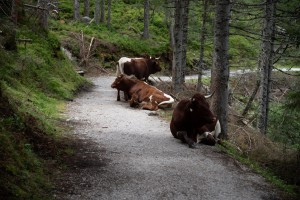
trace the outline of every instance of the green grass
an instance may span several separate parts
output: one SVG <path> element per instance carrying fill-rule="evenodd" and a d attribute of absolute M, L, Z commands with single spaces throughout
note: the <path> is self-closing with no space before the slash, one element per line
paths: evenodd
<path fill-rule="evenodd" d="M 76 73 L 72 64 L 64 56 L 60 50 L 60 43 L 56 36 L 51 32 L 48 34 L 34 33 L 24 27 L 18 30 L 18 37 L 30 38 L 34 41 L 28 45 L 18 44 L 18 52 L 8 52 L 0 50 L 1 61 L 0 74 L 0 153 L 1 160 L 0 165 L 0 199 L 46 199 L 50 196 L 46 193 L 51 187 L 51 182 L 48 176 L 47 160 L 59 160 L 59 154 L 70 150 L 61 147 L 57 148 L 61 142 L 61 136 L 63 129 L 59 128 L 60 113 L 63 109 L 65 104 L 65 100 L 72 99 L 78 90 L 83 87 L 91 84 Z"/>

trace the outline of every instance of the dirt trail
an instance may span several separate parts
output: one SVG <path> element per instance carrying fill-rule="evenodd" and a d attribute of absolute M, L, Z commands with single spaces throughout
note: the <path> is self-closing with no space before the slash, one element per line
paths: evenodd
<path fill-rule="evenodd" d="M 124 199 L 132 200 L 151 199 L 183 199 L 228 200 L 241 199 L 245 200 L 264 199 L 280 199 L 269 184 L 265 182 L 263 178 L 253 173 L 247 168 L 220 152 L 217 147 L 212 147 L 203 145 L 198 149 L 191 149 L 172 137 L 169 128 L 169 124 L 155 116 L 148 116 L 149 111 L 130 108 L 127 102 L 116 102 L 116 91 L 109 87 L 115 78 L 103 76 L 91 79 L 96 86 L 91 92 L 84 93 L 68 105 L 69 122 L 75 126 L 72 134 L 77 136 L 84 144 L 77 154 L 77 159 L 72 162 L 70 171 L 61 174 L 58 179 L 59 185 L 54 194 L 56 199 L 109 199 L 113 200 Z"/>

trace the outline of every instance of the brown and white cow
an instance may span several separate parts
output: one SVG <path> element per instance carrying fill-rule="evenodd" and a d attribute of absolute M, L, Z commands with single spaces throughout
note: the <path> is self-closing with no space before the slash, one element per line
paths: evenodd
<path fill-rule="evenodd" d="M 158 108 L 162 108 L 171 107 L 174 102 L 174 100 L 170 95 L 166 94 L 155 87 L 147 84 L 147 83 L 138 79 L 134 76 L 128 76 L 124 74 L 120 74 L 115 80 L 110 87 L 115 88 L 119 91 L 120 90 L 127 94 L 131 97 L 129 103 L 131 107 L 135 107 L 141 105 L 142 110 L 143 109 L 152 110 L 157 110 Z"/>
<path fill-rule="evenodd" d="M 150 74 L 153 74 L 157 72 L 161 71 L 161 68 L 158 61 L 158 58 L 147 57 L 145 58 L 133 58 L 123 57 L 119 59 L 117 66 L 117 76 L 121 75 L 119 74 L 134 75 L 137 79 L 148 81 Z M 120 101 L 120 94 L 118 90 L 118 93 L 117 100 Z M 125 94 L 125 100 L 128 100 L 126 96 Z"/>
<path fill-rule="evenodd" d="M 199 93 L 195 93 L 191 99 L 185 99 L 180 101 L 176 106 L 173 112 L 172 118 L 170 124 L 170 128 L 172 135 L 176 138 L 181 140 L 186 143 L 192 148 L 199 142 L 210 145 L 215 145 L 218 139 L 218 135 L 219 135 L 221 131 L 220 124 L 215 115 L 211 111 L 208 103 L 205 96 Z"/>

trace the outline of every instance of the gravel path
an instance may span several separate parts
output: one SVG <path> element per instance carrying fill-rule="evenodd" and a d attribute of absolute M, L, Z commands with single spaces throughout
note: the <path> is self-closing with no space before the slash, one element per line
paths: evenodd
<path fill-rule="evenodd" d="M 109 88 L 115 77 L 105 76 L 90 79 L 97 85 L 91 92 L 84 93 L 68 105 L 68 121 L 75 126 L 73 133 L 84 144 L 77 154 L 77 158 L 71 164 L 71 170 L 60 175 L 58 179 L 59 185 L 54 194 L 55 199 L 96 199 L 109 199 L 113 200 L 126 199 L 130 200 L 155 199 L 168 199 L 173 200 L 178 199 L 232 200 L 239 199 L 243 200 L 266 199 L 280 199 L 273 188 L 259 176 L 253 173 L 246 167 L 224 154 L 216 147 L 202 145 L 197 149 L 191 149 L 186 145 L 173 138 L 169 129 L 169 124 L 155 116 L 149 116 L 149 111 L 130 108 L 127 102 L 116 102 L 116 90 Z"/>

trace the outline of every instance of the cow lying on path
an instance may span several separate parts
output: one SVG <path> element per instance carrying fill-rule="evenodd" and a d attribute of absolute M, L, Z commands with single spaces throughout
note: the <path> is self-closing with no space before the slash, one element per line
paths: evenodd
<path fill-rule="evenodd" d="M 119 74 L 134 75 L 137 79 L 148 81 L 150 74 L 153 74 L 162 70 L 160 66 L 157 58 L 147 57 L 149 58 L 133 58 L 123 57 L 119 59 L 117 66 L 117 76 L 121 75 Z M 120 94 L 118 90 L 118 93 L 117 100 L 120 101 Z M 124 94 L 126 102 L 129 98 L 125 95 Z"/>
<path fill-rule="evenodd" d="M 209 105 L 207 101 L 205 96 L 197 92 L 190 100 L 188 99 L 182 100 L 178 103 L 173 112 L 172 118 L 170 124 L 170 129 L 173 136 L 178 139 L 182 141 L 187 143 L 191 148 L 196 146 L 194 145 L 199 142 L 210 145 L 215 145 L 218 139 L 218 135 L 219 135 L 221 131 L 220 124 L 209 108 Z"/>
<path fill-rule="evenodd" d="M 135 107 L 141 105 L 142 110 L 143 109 L 152 110 L 157 110 L 158 108 L 162 108 L 171 107 L 174 102 L 174 99 L 169 95 L 164 93 L 153 86 L 151 86 L 133 76 L 129 76 L 122 74 L 115 79 L 115 80 L 110 87 L 115 88 L 119 91 L 119 90 L 124 91 L 124 93 L 131 97 L 129 103 L 131 107 Z"/>

